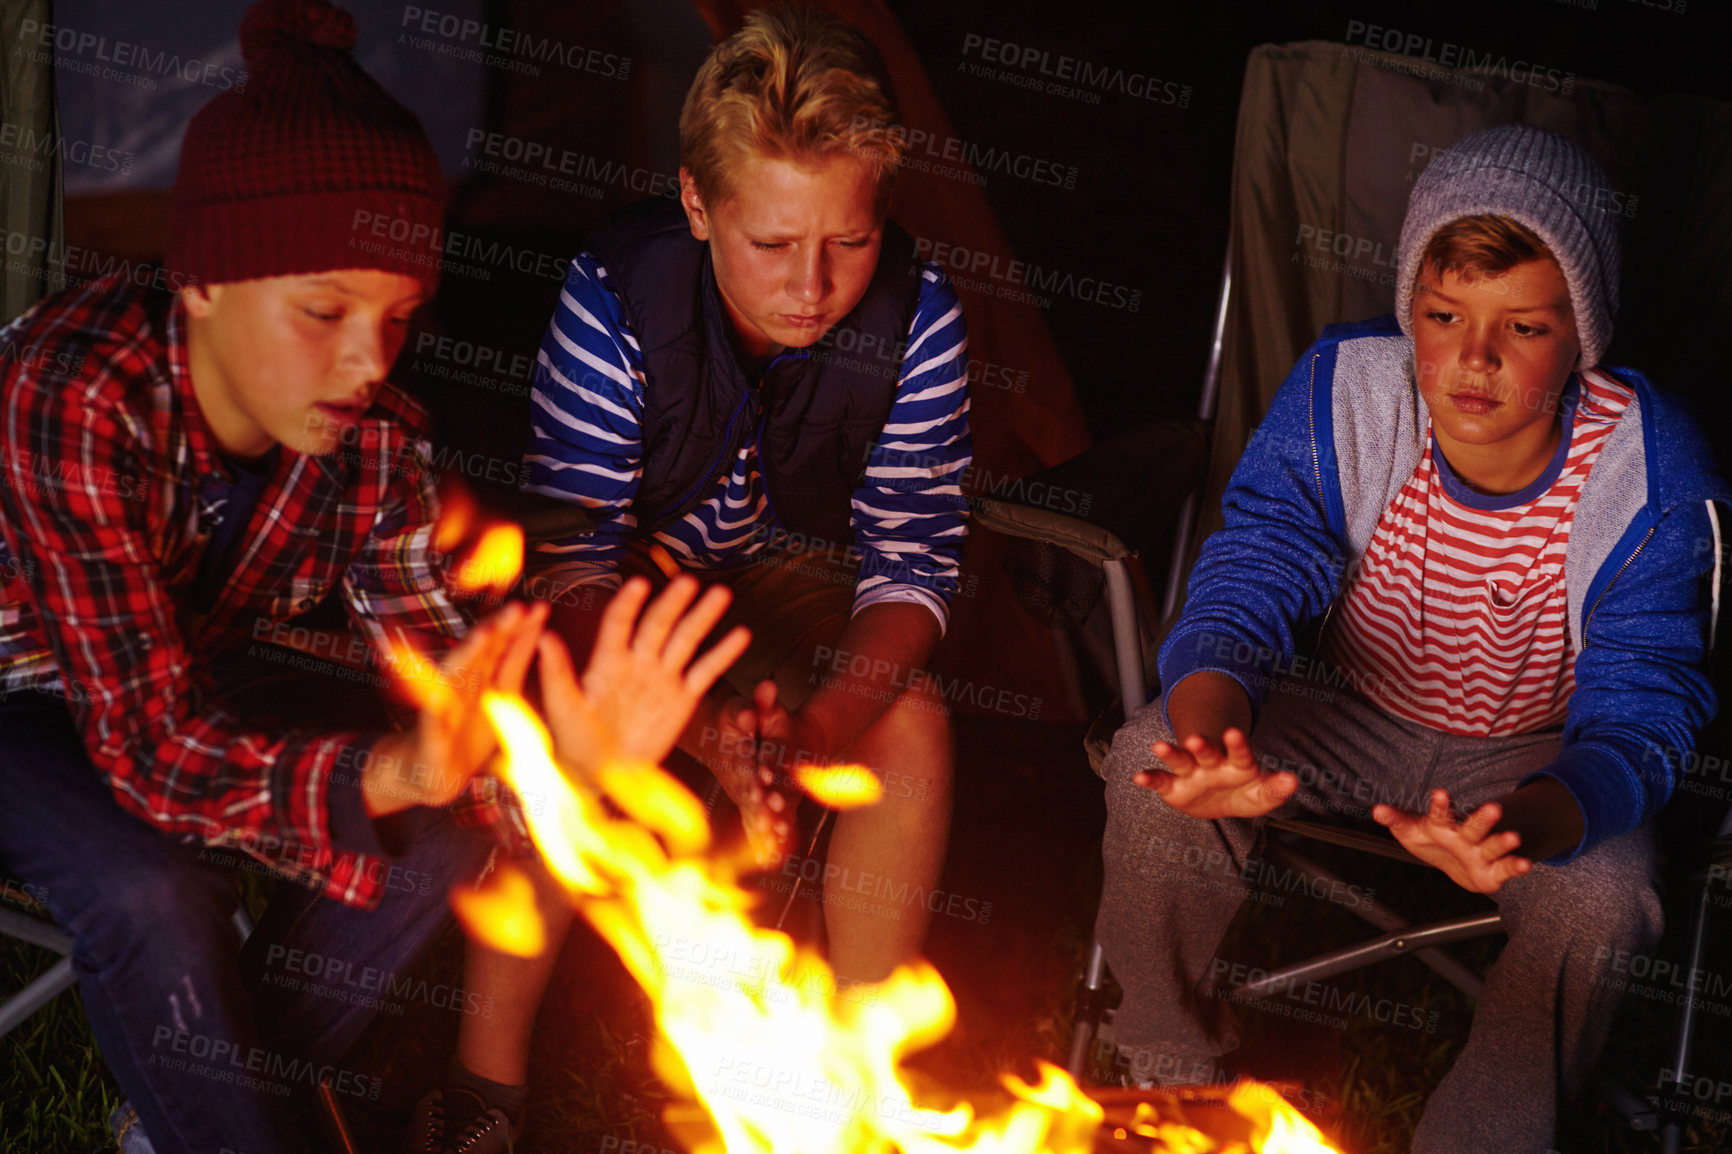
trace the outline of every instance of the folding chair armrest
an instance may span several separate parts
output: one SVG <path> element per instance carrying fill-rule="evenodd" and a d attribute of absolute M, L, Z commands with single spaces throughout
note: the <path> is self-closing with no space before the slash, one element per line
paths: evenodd
<path fill-rule="evenodd" d="M 1066 549 L 1081 558 L 1097 565 L 1109 560 L 1120 560 L 1134 555 L 1134 551 L 1109 530 L 1080 519 L 1040 507 L 1020 504 L 1000 499 L 982 497 L 973 502 L 973 517 L 976 524 L 1012 536 L 1047 542 Z"/>

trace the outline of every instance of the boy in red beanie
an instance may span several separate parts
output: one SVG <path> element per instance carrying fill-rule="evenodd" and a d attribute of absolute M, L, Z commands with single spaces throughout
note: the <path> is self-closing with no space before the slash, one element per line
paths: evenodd
<path fill-rule="evenodd" d="M 0 739 L 0 858 L 39 889 L 74 943 L 72 959 L 101 1051 L 135 1111 L 121 1115 L 122 1148 L 199 1152 L 305 1150 L 285 1103 L 325 1082 L 341 1097 L 376 1099 L 382 1080 L 339 1064 L 395 976 L 444 922 L 449 887 L 477 879 L 518 825 L 483 769 L 493 742 L 476 706 L 483 688 L 517 691 L 536 652 L 546 608 L 511 605 L 475 630 L 448 593 L 431 526 L 437 511 L 422 409 L 386 380 L 415 311 L 437 282 L 423 249 L 364 243 L 355 225 L 384 218 L 421 237 L 441 223 L 443 177 L 420 125 L 353 62 L 354 22 L 323 0 L 264 0 L 240 28 L 249 79 L 195 116 L 183 146 L 164 278 L 173 296 L 110 277 L 44 301 L 4 330 L 4 337 L 54 354 L 7 364 L 0 385 Z M 386 658 L 401 643 L 444 658 L 425 672 L 456 691 L 407 732 L 391 732 L 373 695 L 290 672 L 304 656 L 268 644 L 330 595 L 338 594 L 359 653 Z M 307 887 L 280 891 L 243 951 L 230 919 L 237 904 L 232 869 L 250 857 Z M 697 603 L 691 581 L 645 618 L 656 629 L 686 618 L 679 635 L 702 637 L 721 615 L 725 592 Z M 682 702 L 692 646 L 669 645 L 640 702 Z M 745 645 L 736 637 L 696 663 L 692 676 L 712 679 Z M 619 610 L 613 657 L 627 648 L 642 596 Z M 548 692 L 576 692 L 558 653 L 542 667 Z"/>

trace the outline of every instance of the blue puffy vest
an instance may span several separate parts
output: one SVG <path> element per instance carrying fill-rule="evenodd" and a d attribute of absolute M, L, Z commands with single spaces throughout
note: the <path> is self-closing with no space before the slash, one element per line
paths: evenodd
<path fill-rule="evenodd" d="M 693 238 L 679 202 L 657 197 L 629 206 L 601 224 L 586 247 L 602 263 L 640 346 L 646 376 L 642 425 L 642 476 L 636 502 L 640 538 L 683 518 L 707 496 L 718 477 L 730 471 L 739 449 L 755 439 L 769 502 L 781 526 L 808 539 L 851 543 L 850 500 L 891 409 L 922 278 L 913 240 L 887 220 L 876 272 L 863 299 L 813 347 L 776 356 L 756 382 L 739 365 L 728 317 L 715 285 L 708 244 Z"/>

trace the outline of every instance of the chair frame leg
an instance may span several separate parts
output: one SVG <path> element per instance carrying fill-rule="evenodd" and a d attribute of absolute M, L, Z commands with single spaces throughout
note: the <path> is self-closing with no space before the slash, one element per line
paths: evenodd
<path fill-rule="evenodd" d="M 4 1036 L 60 994 L 76 983 L 77 977 L 73 970 L 71 956 L 62 956 L 47 970 L 38 976 L 22 989 L 0 1003 L 0 1036 Z"/>
<path fill-rule="evenodd" d="M 53 965 L 20 990 L 0 1003 L 0 1037 L 5 1035 L 77 981 L 71 962 L 72 938 L 53 924 L 14 910 L 0 909 L 0 934 L 61 954 Z"/>
<path fill-rule="evenodd" d="M 1696 1022 L 1696 997 L 1685 997 L 1678 1012 L 1671 1066 L 1667 1071 L 1672 1077 L 1660 1084 L 1659 1109 L 1665 1120 L 1662 1130 L 1662 1149 L 1669 1154 L 1679 1151 L 1692 1102 L 1685 1088 L 1690 1080 L 1690 1062 Z M 1695 990 L 1697 976 L 1702 974 L 1712 896 L 1708 884 L 1701 884 L 1692 911 L 1692 924 L 1688 960 L 1689 964 L 1685 990 Z"/>
<path fill-rule="evenodd" d="M 1090 1057 L 1105 1009 L 1106 966 L 1103 951 L 1098 941 L 1091 940 L 1082 980 L 1078 987 L 1071 1048 L 1067 1070 L 1078 1083 L 1082 1083 L 1088 1072 Z"/>

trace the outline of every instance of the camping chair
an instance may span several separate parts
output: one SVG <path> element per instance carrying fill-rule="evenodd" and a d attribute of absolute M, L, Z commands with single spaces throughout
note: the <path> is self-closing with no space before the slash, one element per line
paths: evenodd
<path fill-rule="evenodd" d="M 0 934 L 55 952 L 60 956 L 51 966 L 29 982 L 23 989 L 0 1001 L 0 1036 L 4 1036 L 76 981 L 71 959 L 72 939 L 49 921 L 13 909 L 0 909 Z"/>
<path fill-rule="evenodd" d="M 72 966 L 72 938 L 47 919 L 15 910 L 0 908 L 0 935 L 53 951 L 60 957 L 22 989 L 0 1001 L 0 1037 L 3 1037 L 77 981 Z M 232 916 L 241 944 L 251 935 L 253 925 L 244 905 L 238 905 Z"/>
<path fill-rule="evenodd" d="M 1573 93 L 1545 92 L 1486 75 L 1429 68 L 1421 76 L 1398 54 L 1316 42 L 1254 48 L 1248 61 L 1236 135 L 1230 234 L 1198 419 L 1212 424 L 1203 477 L 1171 488 L 1139 488 L 1142 499 L 1159 492 L 1166 510 L 1183 502 L 1168 542 L 1159 627 L 1171 626 L 1198 542 L 1219 524 L 1219 498 L 1251 430 L 1299 354 L 1329 322 L 1373 317 L 1392 310 L 1394 255 L 1410 184 L 1434 152 L 1476 129 L 1519 119 L 1557 129 L 1584 143 L 1607 168 L 1626 215 L 1624 312 L 1611 362 L 1637 361 L 1664 382 L 1713 380 L 1661 335 L 1670 323 L 1716 332 L 1732 314 L 1732 291 L 1687 292 L 1685 283 L 1724 285 L 1727 278 L 1696 274 L 1716 258 L 1700 238 L 1732 228 L 1732 200 L 1710 187 L 1718 175 L 1689 169 L 1696 142 L 1724 135 L 1732 107 L 1685 97 L 1642 98 L 1604 82 L 1575 81 Z M 1125 564 L 1163 534 L 1153 525 L 1092 514 L 1086 522 L 992 497 L 976 503 L 976 523 L 1029 541 L 1024 605 L 1052 624 L 1055 606 L 1092 604 L 1072 571 L 1098 566 L 1105 583 L 1122 712 L 1109 707 L 1085 742 L 1096 767 L 1123 715 L 1146 701 L 1146 655 Z M 1340 973 L 1379 959 L 1412 953 L 1465 993 L 1477 993 L 1481 980 L 1440 947 L 1500 931 L 1495 911 L 1417 927 L 1377 902 L 1356 911 L 1381 932 L 1371 940 L 1278 970 L 1241 994 Z M 1664 1116 L 1673 1149 L 1690 1104 L 1685 1093 L 1695 1007 L 1680 1010 L 1671 1080 L 1656 1105 L 1598 1079 L 1611 1100 L 1637 1128 L 1654 1129 Z M 1335 876 L 1292 848 L 1291 841 L 1306 836 L 1411 861 L 1392 839 L 1314 823 L 1273 820 L 1270 856 L 1309 879 L 1333 881 Z M 1103 1009 L 1107 974 L 1099 946 L 1090 947 L 1079 992 L 1070 1069 L 1084 1074 Z M 1690 965 L 1699 974 L 1710 895 L 1700 888 L 1694 901 Z M 1728 862 L 1728 824 L 1721 822 L 1695 881 Z M 1058 468 L 1086 476 L 1096 450 Z"/>
<path fill-rule="evenodd" d="M 1478 997 L 1484 979 L 1441 947 L 1502 933 L 1502 919 L 1495 909 L 1416 925 L 1382 902 L 1367 896 L 1352 911 L 1380 932 L 1374 937 L 1274 969 L 1258 979 L 1217 992 L 1234 1000 L 1259 998 L 1410 953 L 1470 998 Z M 1126 702 L 1147 701 L 1141 633 L 1127 563 L 1136 553 L 1109 528 L 1046 510 L 990 499 L 979 502 L 975 519 L 984 527 L 1056 548 L 1100 569 L 1104 575 L 1116 663 Z M 1665 1150 L 1675 1151 L 1695 1100 L 1689 1095 L 1698 1000 L 1688 999 L 1679 1006 L 1667 1070 L 1673 1072 L 1656 1096 L 1644 1100 L 1597 1070 L 1593 1086 L 1638 1131 L 1665 1127 Z M 1391 838 L 1310 820 L 1271 818 L 1266 856 L 1311 884 L 1346 886 L 1346 881 L 1296 848 L 1300 839 L 1312 839 L 1424 867 Z M 1695 990 L 1699 975 L 1704 975 L 1713 881 L 1732 872 L 1732 808 L 1724 808 L 1713 835 L 1681 863 L 1689 894 L 1685 990 Z M 1088 1075 L 1106 1005 L 1108 973 L 1100 943 L 1091 939 L 1076 997 L 1072 1042 L 1067 1068 L 1079 1082 Z M 1124 713 L 1111 705 L 1091 729 L 1085 745 L 1096 773 Z M 1732 677 L 1726 676 L 1728 646 L 1714 645 L 1723 573 L 1715 567 L 1711 637 L 1717 692 L 1732 692 Z M 1669 810 L 1692 800 L 1681 792 Z M 1718 535 L 1719 514 L 1709 506 Z"/>

